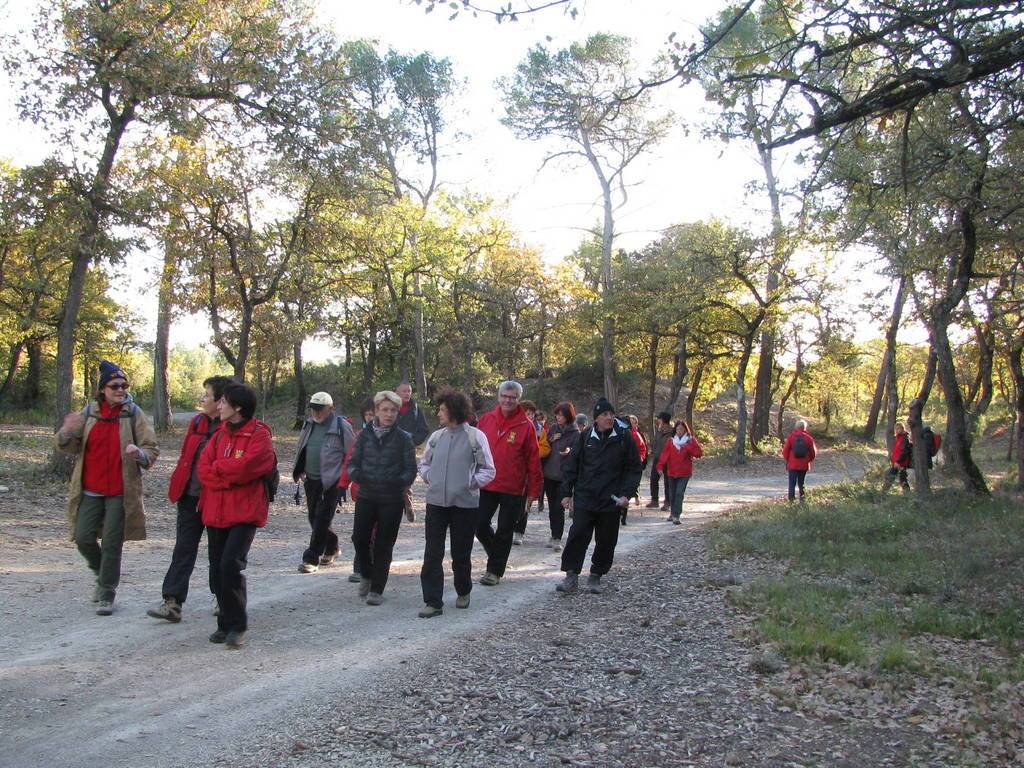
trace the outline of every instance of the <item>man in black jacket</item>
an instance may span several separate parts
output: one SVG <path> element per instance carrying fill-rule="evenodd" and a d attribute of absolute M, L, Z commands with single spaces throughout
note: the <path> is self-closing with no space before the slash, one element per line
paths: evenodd
<path fill-rule="evenodd" d="M 596 542 L 587 583 L 587 590 L 598 595 L 602 590 L 600 578 L 610 570 L 617 542 L 621 512 L 636 493 L 643 472 L 637 447 L 631 436 L 628 424 L 616 418 L 612 404 L 602 396 L 594 407 L 594 425 L 581 435 L 564 461 L 561 491 L 562 507 L 573 510 L 573 520 L 562 556 L 561 569 L 566 574 L 564 580 L 557 585 L 556 590 L 570 595 L 578 590 L 578 579 L 592 535 Z"/>
<path fill-rule="evenodd" d="M 412 397 L 413 390 L 411 384 L 407 381 L 402 381 L 397 386 L 395 391 L 402 400 L 396 425 L 409 434 L 415 447 L 419 448 L 425 441 L 430 434 L 424 414 Z M 415 513 L 413 509 L 411 487 L 406 491 L 404 506 L 404 513 L 407 519 L 411 522 L 415 520 Z"/>

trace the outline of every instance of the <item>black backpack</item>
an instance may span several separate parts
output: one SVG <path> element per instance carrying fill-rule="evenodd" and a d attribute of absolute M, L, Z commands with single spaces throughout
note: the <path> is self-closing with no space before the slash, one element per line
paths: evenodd
<path fill-rule="evenodd" d="M 929 458 L 933 458 L 937 455 L 939 448 L 939 441 L 930 427 L 926 427 L 922 432 L 922 439 L 926 441 L 927 454 Z"/>
<path fill-rule="evenodd" d="M 267 497 L 268 503 L 274 502 L 280 483 L 280 473 L 278 467 L 278 457 L 272 445 L 272 451 L 274 458 L 274 463 L 272 468 L 262 477 Z"/>
<path fill-rule="evenodd" d="M 810 444 L 804 436 L 803 434 L 799 434 L 794 439 L 791 452 L 793 457 L 800 459 L 807 458 L 810 452 Z"/>

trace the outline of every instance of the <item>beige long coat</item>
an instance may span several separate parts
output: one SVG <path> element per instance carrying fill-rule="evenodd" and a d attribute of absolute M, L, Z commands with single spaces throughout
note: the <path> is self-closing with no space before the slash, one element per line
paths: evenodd
<path fill-rule="evenodd" d="M 122 413 L 129 408 L 130 417 L 119 419 L 119 433 L 122 457 L 122 470 L 124 490 L 125 522 L 125 540 L 145 540 L 146 534 L 141 469 L 151 467 L 159 454 L 155 432 L 141 409 L 129 398 L 122 407 Z M 80 412 L 86 420 L 82 428 L 68 435 L 59 430 L 55 436 L 56 446 L 62 452 L 76 455 L 76 460 L 69 484 L 69 495 L 67 511 L 70 538 L 74 540 L 75 527 L 79 505 L 82 497 L 83 448 L 99 413 L 99 404 L 91 402 Z M 124 453 L 126 446 L 133 442 L 145 452 L 146 462 L 142 464 Z"/>

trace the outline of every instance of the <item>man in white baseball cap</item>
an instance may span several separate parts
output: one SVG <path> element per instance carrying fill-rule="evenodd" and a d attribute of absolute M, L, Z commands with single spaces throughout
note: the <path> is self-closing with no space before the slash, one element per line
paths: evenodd
<path fill-rule="evenodd" d="M 354 431 L 348 420 L 334 411 L 333 399 L 328 392 L 317 392 L 309 399 L 309 414 L 300 433 L 293 475 L 295 482 L 303 481 L 311 530 L 311 539 L 308 547 L 303 554 L 299 569 L 301 573 L 315 573 L 321 565 L 330 565 L 337 557 L 340 549 L 338 537 L 331 527 L 340 495 L 338 484 L 344 462 L 355 443 Z"/>

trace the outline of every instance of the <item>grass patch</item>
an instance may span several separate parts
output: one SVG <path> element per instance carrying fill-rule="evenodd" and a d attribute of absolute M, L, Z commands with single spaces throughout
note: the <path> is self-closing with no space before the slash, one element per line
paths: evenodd
<path fill-rule="evenodd" d="M 926 500 L 900 495 L 881 496 L 878 483 L 871 479 L 818 491 L 808 504 L 799 506 L 767 502 L 742 509 L 709 526 L 710 541 L 718 555 L 758 555 L 787 560 L 791 567 L 786 578 L 748 583 L 730 595 L 735 603 L 758 614 L 760 632 L 790 657 L 874 664 L 881 670 L 917 670 L 922 663 L 905 646 L 906 639 L 929 634 L 965 640 L 984 640 L 996 643 L 1008 653 L 1011 664 L 1020 664 L 1024 625 L 1024 515 L 1017 499 L 996 497 L 984 499 L 942 489 Z"/>

